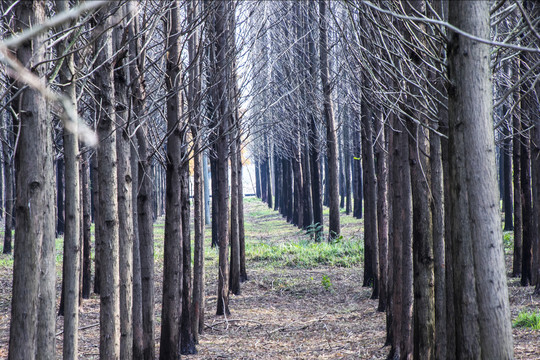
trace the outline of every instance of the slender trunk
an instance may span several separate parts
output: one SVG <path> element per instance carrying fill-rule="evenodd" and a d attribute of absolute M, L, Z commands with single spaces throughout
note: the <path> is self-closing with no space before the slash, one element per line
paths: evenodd
<path fill-rule="evenodd" d="M 386 131 L 381 112 L 378 121 L 376 121 L 377 141 L 375 148 L 376 164 L 377 190 L 377 226 L 379 253 L 379 302 L 377 311 L 383 312 L 386 311 L 388 304 L 388 261 L 389 225 L 388 218 L 389 214 L 388 201 L 388 158 L 387 153 L 388 147 L 386 143 Z"/>
<path fill-rule="evenodd" d="M 91 178 L 92 204 L 94 224 L 95 225 L 94 234 L 95 253 L 94 260 L 94 293 L 100 295 L 101 273 L 101 263 L 99 253 L 100 253 L 102 233 L 100 216 L 98 204 L 99 191 L 98 174 L 98 159 L 97 152 L 94 152 L 91 157 L 90 161 L 91 167 L 90 172 Z"/>
<path fill-rule="evenodd" d="M 216 193 L 213 192 L 217 212 L 213 214 L 220 217 L 216 228 L 219 246 L 218 275 L 217 315 L 229 315 L 229 275 L 228 258 L 229 224 L 228 218 L 229 210 L 228 202 L 229 198 L 228 164 L 229 144 L 228 134 L 229 126 L 228 118 L 232 113 L 230 98 L 224 94 L 229 94 L 228 88 L 230 84 L 232 72 L 230 67 L 232 63 L 228 57 L 232 44 L 230 43 L 231 35 L 228 29 L 234 13 L 232 5 L 224 2 L 218 2 L 215 6 L 213 12 L 214 18 L 208 21 L 214 20 L 211 26 L 211 31 L 216 40 L 214 45 L 215 49 L 214 57 L 211 58 L 211 77 L 215 86 L 212 96 L 212 102 L 215 107 L 215 111 L 213 115 L 213 125 L 215 137 L 213 156 L 216 168 L 212 175 L 212 182 L 216 184 Z"/>
<path fill-rule="evenodd" d="M 284 183 L 283 177 L 284 173 L 282 161 L 282 157 L 275 151 L 273 156 L 274 174 L 274 203 L 273 209 L 280 212 L 280 214 L 284 214 L 284 208 L 283 204 L 284 202 L 283 181 Z"/>
<path fill-rule="evenodd" d="M 193 140 L 193 174 L 194 182 L 193 187 L 194 213 L 194 252 L 192 306 L 190 310 L 192 317 L 191 321 L 192 333 L 194 343 L 198 343 L 198 336 L 204 329 L 204 219 L 203 207 L 204 205 L 203 190 L 203 153 L 201 147 L 201 135 L 200 133 L 201 119 L 199 115 L 201 109 L 200 96 L 201 87 L 200 66 L 200 59 L 197 54 L 198 38 L 199 31 L 196 27 L 190 35 L 188 39 L 188 49 L 189 63 L 193 65 L 189 69 L 188 102 L 189 122 Z M 199 9 L 197 0 L 191 0 L 188 4 L 188 21 L 193 22 L 198 15 Z"/>
<path fill-rule="evenodd" d="M 319 27 L 321 80 L 323 88 L 323 94 L 324 98 L 323 105 L 324 110 L 323 112 L 326 124 L 328 169 L 327 174 L 329 178 L 328 185 L 330 215 L 329 218 L 329 239 L 339 238 L 340 232 L 339 195 L 339 182 L 338 171 L 339 167 L 338 158 L 338 143 L 333 109 L 331 89 L 329 74 L 328 45 L 327 23 L 326 16 L 326 0 L 319 0 L 320 20 Z"/>
<path fill-rule="evenodd" d="M 154 264 L 153 211 L 152 207 L 153 197 L 151 157 L 149 158 L 149 151 L 147 122 L 142 120 L 146 115 L 146 92 L 141 69 L 144 69 L 144 54 L 141 54 L 141 46 L 138 40 L 132 40 L 129 47 L 130 59 L 130 75 L 132 87 L 132 95 L 134 123 L 137 127 L 136 137 L 138 146 L 137 187 L 138 191 L 136 204 L 137 212 L 138 254 L 134 254 L 134 274 L 137 283 L 140 274 L 141 291 L 134 288 L 134 358 L 138 359 L 142 356 L 145 360 L 155 359 L 155 334 L 154 311 L 155 298 L 154 291 Z M 136 17 L 130 23 L 128 31 L 130 39 L 136 39 L 139 25 Z M 135 313 L 140 307 L 142 316 L 142 329 L 139 324 L 138 314 Z M 139 2 L 130 2 L 128 6 L 133 7 L 140 6 Z M 137 9 L 132 8 L 130 13 L 137 13 Z M 135 173 L 133 166 L 131 170 Z"/>
<path fill-rule="evenodd" d="M 188 147 L 185 143 L 187 137 L 186 130 L 183 129 L 181 135 L 182 145 L 181 147 L 182 151 L 181 182 L 180 180 L 181 194 L 182 237 L 182 244 L 183 248 L 182 255 L 183 259 L 182 264 L 183 271 L 182 272 L 182 308 L 187 310 L 182 312 L 181 319 L 181 354 L 196 354 L 195 342 L 192 330 L 192 313 L 190 310 L 192 307 L 192 300 L 191 253 L 190 218 L 189 170 L 188 154 L 183 151 Z"/>
<path fill-rule="evenodd" d="M 230 242 L 231 246 L 230 263 L 229 284 L 229 288 L 232 293 L 236 295 L 240 295 L 240 253 L 239 234 L 238 211 L 238 175 L 237 168 L 238 164 L 237 159 L 236 129 L 231 132 L 230 150 L 231 177 L 230 226 Z M 231 128 L 236 125 L 230 123 Z"/>
<path fill-rule="evenodd" d="M 204 201 L 204 221 L 205 225 L 210 225 L 211 220 L 210 211 L 210 197 L 209 180 L 210 182 L 208 171 L 208 157 L 205 152 L 202 159 L 203 173 L 203 179 Z"/>
<path fill-rule="evenodd" d="M 15 142 L 13 125 L 17 120 L 13 115 L 6 118 L 4 129 L 4 138 L 5 142 L 3 146 L 4 178 L 5 189 L 4 196 L 4 211 L 5 215 L 4 220 L 4 233 L 3 254 L 10 254 L 12 251 L 12 239 L 14 202 L 14 180 L 13 147 Z M 16 105 L 17 101 L 12 104 L 13 111 L 17 113 Z M 12 94 L 16 93 L 17 89 L 13 83 L 12 86 Z"/>
<path fill-rule="evenodd" d="M 344 166 L 345 188 L 345 211 L 347 215 L 350 215 L 352 208 L 352 204 L 351 171 L 351 163 L 350 140 L 350 133 L 349 116 L 348 107 L 346 107 L 346 112 L 344 118 L 345 122 L 343 126 L 343 140 L 344 148 L 343 146 L 344 154 Z"/>
<path fill-rule="evenodd" d="M 64 200 L 64 157 L 59 157 L 56 162 L 56 190 L 57 212 L 57 216 L 56 235 L 59 236 L 64 234 L 65 228 L 65 223 Z"/>
<path fill-rule="evenodd" d="M 237 138 L 237 147 L 240 151 L 237 151 L 237 160 L 238 164 L 237 168 L 238 174 L 238 211 L 239 233 L 240 257 L 240 281 L 243 282 L 248 280 L 246 265 L 245 242 L 244 210 L 244 204 L 243 200 L 244 196 L 243 187 L 243 170 L 241 146 L 241 139 L 240 134 Z"/>
<path fill-rule="evenodd" d="M 117 59 L 117 67 L 114 74 L 116 109 L 116 123 L 118 127 L 116 137 L 118 190 L 118 195 L 119 247 L 120 287 L 120 359 L 129 359 L 133 358 L 133 327 L 132 323 L 133 293 L 133 243 L 134 239 L 133 218 L 132 174 L 130 157 L 131 153 L 130 126 L 128 117 L 129 101 L 128 95 L 129 89 L 128 68 L 124 67 L 125 63 L 124 59 Z M 119 26 L 114 29 L 114 46 L 115 52 L 121 50 L 122 46 L 121 42 L 124 26 Z"/>
<path fill-rule="evenodd" d="M 513 138 L 512 142 L 513 148 L 512 154 L 513 172 L 514 206 L 514 240 L 513 257 L 512 276 L 517 277 L 521 276 L 522 266 L 523 225 L 523 195 L 521 181 L 522 174 L 521 173 L 521 119 L 520 113 L 521 103 L 520 93 L 518 91 L 514 96 L 517 103 L 516 108 L 512 116 L 513 122 Z M 519 71 L 514 71 L 515 76 L 519 76 Z M 516 66 L 519 67 L 519 61 Z"/>
<path fill-rule="evenodd" d="M 311 187 L 311 177 L 310 158 L 309 145 L 307 140 L 304 134 L 304 148 L 302 152 L 301 164 L 302 166 L 302 173 L 304 174 L 303 191 L 304 195 L 303 200 L 304 213 L 303 228 L 306 229 L 310 225 L 314 223 L 313 218 L 313 207 Z"/>
<path fill-rule="evenodd" d="M 63 139 L 65 166 L 65 220 L 64 253 L 63 263 L 64 267 L 63 277 L 64 311 L 63 359 L 78 359 L 79 299 L 80 263 L 80 204 L 79 165 L 78 161 L 79 147 L 76 131 L 77 124 L 72 124 L 76 128 L 71 131 L 64 129 L 63 134 Z M 73 53 L 65 58 L 59 73 L 61 84 L 67 84 L 64 90 L 75 110 L 77 109 L 76 85 L 74 81 L 76 73 Z M 58 50 L 60 54 L 64 53 L 73 39 L 69 38 L 60 44 Z M 57 1 L 57 10 L 61 12 L 69 9 L 69 3 L 62 1 Z M 72 25 L 67 24 L 62 28 L 66 29 Z"/>
<path fill-rule="evenodd" d="M 503 163 L 503 185 L 504 189 L 503 198 L 503 210 L 505 214 L 504 219 L 504 231 L 510 231 L 514 230 L 513 221 L 512 186 L 512 167 L 510 150 L 511 152 L 511 140 L 509 128 L 507 126 L 503 126 L 503 134 L 504 136 L 502 149 L 501 160 Z M 502 109 L 505 114 L 507 109 Z"/>
<path fill-rule="evenodd" d="M 180 34 L 179 11 L 179 1 L 174 1 L 167 15 L 167 20 L 169 56 L 167 58 L 166 87 L 169 94 L 167 101 L 167 130 L 170 135 L 167 140 L 166 175 L 166 197 L 163 284 L 161 338 L 159 359 L 164 360 L 180 359 L 181 333 L 181 319 L 185 308 L 182 303 L 183 293 L 183 244 L 184 236 L 182 186 L 183 179 L 182 148 L 183 143 L 181 126 L 179 122 L 182 105 L 180 87 L 180 51 L 179 38 Z"/>
<path fill-rule="evenodd" d="M 103 229 L 99 254 L 102 273 L 100 287 L 100 359 L 120 359 L 120 334 L 119 243 L 118 203 L 117 198 L 118 185 L 117 178 L 117 160 L 115 122 L 115 98 L 112 54 L 113 56 L 112 32 L 109 28 L 113 22 L 110 17 L 97 25 L 101 34 L 96 49 L 100 49 L 97 55 L 98 63 L 103 64 L 96 74 L 96 82 L 99 119 L 97 130 L 100 143 L 97 154 L 99 166 L 98 171 L 99 193 L 99 213 Z"/>
<path fill-rule="evenodd" d="M 433 197 L 432 210 L 433 236 L 433 246 L 435 297 L 435 359 L 446 359 L 447 355 L 447 317 L 446 311 L 447 307 L 446 294 L 446 273 L 447 269 L 446 262 L 445 239 L 445 223 L 443 165 L 442 158 L 441 137 L 433 131 L 430 135 L 431 175 L 431 192 Z M 446 110 L 443 106 L 439 106 L 439 118 L 447 117 Z M 441 129 L 441 125 L 435 126 L 435 130 Z M 440 125 L 444 122 L 441 118 Z"/>
<path fill-rule="evenodd" d="M 364 235 L 365 261 L 363 286 L 373 286 L 372 300 L 378 298 L 378 249 L 377 214 L 377 181 L 375 173 L 375 165 L 373 149 L 373 136 L 372 113 L 371 109 L 366 100 L 367 93 L 362 94 L 362 95 L 362 106 L 361 127 L 363 132 L 362 141 L 362 158 L 364 175 L 363 178 L 364 182 L 365 202 Z M 367 78 L 363 77 L 363 81 L 366 82 Z M 366 87 L 369 84 L 365 83 Z"/>
<path fill-rule="evenodd" d="M 363 209 L 362 203 L 363 199 L 363 188 L 361 158 L 361 141 L 360 126 L 355 126 L 353 131 L 352 138 L 353 147 L 352 156 L 354 157 L 353 166 L 353 193 L 354 199 L 353 216 L 358 219 L 362 219 Z M 352 110 L 355 119 L 360 116 L 355 112 L 357 111 Z M 357 123 L 360 124 L 359 120 Z"/>
<path fill-rule="evenodd" d="M 521 283 L 524 287 L 530 285 L 532 280 L 532 253 L 533 223 L 532 214 L 533 216 L 532 201 L 531 176 L 530 140 L 529 139 L 530 130 L 527 131 L 523 130 L 521 138 L 521 186 L 523 194 L 522 207 L 523 230 L 522 249 L 522 258 Z M 527 128 L 529 124 L 525 124 L 524 127 Z"/>
<path fill-rule="evenodd" d="M 139 186 L 138 181 L 139 176 L 138 171 L 138 166 L 139 162 L 138 155 L 138 142 L 136 137 L 132 138 L 131 155 L 131 163 L 133 180 L 132 193 L 133 215 L 132 213 L 134 231 L 133 254 L 133 305 L 132 309 L 133 343 L 133 360 L 139 360 L 143 359 L 143 335 L 142 304 L 142 287 L 141 270 L 140 247 L 139 239 L 138 210 L 137 203 Z"/>
<path fill-rule="evenodd" d="M 90 298 L 91 286 L 91 203 L 90 199 L 91 195 L 90 191 L 90 157 L 88 152 L 84 152 L 81 171 L 82 179 L 81 183 L 82 193 L 82 201 L 83 223 L 82 229 L 83 235 L 83 249 L 82 274 L 83 272 L 82 281 L 82 297 L 86 299 Z"/>
<path fill-rule="evenodd" d="M 257 198 L 261 198 L 261 188 L 260 169 L 260 161 L 258 160 L 256 160 L 254 165 L 255 167 L 256 192 L 256 196 Z"/>

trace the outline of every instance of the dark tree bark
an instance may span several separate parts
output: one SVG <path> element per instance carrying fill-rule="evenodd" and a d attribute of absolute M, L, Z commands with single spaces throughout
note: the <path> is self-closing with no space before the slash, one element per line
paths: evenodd
<path fill-rule="evenodd" d="M 432 207 L 433 207 L 430 189 L 431 176 L 429 156 L 430 156 L 429 137 L 421 131 L 420 126 L 409 120 L 408 125 L 409 131 L 416 137 L 416 143 L 410 142 L 410 156 L 413 202 L 413 248 L 414 270 L 414 358 L 430 359 L 435 357 L 435 312 L 434 269 Z"/>
<path fill-rule="evenodd" d="M 303 190 L 304 194 L 303 201 L 304 213 L 303 228 L 306 229 L 310 225 L 314 223 L 313 216 L 313 201 L 312 203 L 311 180 L 310 155 L 308 141 L 304 135 L 304 150 L 302 153 L 302 171 L 304 175 Z"/>
<path fill-rule="evenodd" d="M 362 157 L 364 176 L 365 205 L 364 230 L 364 244 L 365 254 L 363 286 L 369 286 L 373 285 L 372 299 L 376 299 L 378 295 L 378 264 L 378 239 L 377 216 L 377 181 L 375 171 L 375 165 L 373 147 L 373 135 L 372 112 L 370 107 L 365 98 L 368 94 L 362 93 L 362 114 L 361 119 L 363 135 L 362 138 Z M 366 77 L 362 80 L 366 82 L 364 88 L 369 88 Z"/>
<path fill-rule="evenodd" d="M 180 33 L 179 2 L 175 0 L 167 15 L 167 27 L 169 31 L 167 38 L 169 50 L 166 66 L 167 74 L 166 88 L 169 95 L 167 101 L 167 132 L 170 134 L 167 141 L 166 173 L 166 209 L 165 222 L 163 288 L 161 337 L 160 348 L 160 360 L 172 359 L 179 359 L 181 350 L 181 320 L 184 308 L 182 303 L 183 293 L 183 235 L 184 237 L 182 186 L 183 177 L 182 158 L 182 147 L 183 141 L 180 120 L 182 105 L 180 87 L 180 48 L 179 39 Z"/>
<path fill-rule="evenodd" d="M 511 141 L 510 132 L 506 124 L 503 128 L 503 135 L 504 135 L 501 160 L 503 163 L 503 185 L 504 189 L 503 196 L 503 210 L 505 214 L 504 219 L 504 231 L 510 231 L 514 230 L 513 221 L 512 186 L 512 162 L 510 153 L 511 145 Z M 502 111 L 506 114 L 506 109 Z"/>
<path fill-rule="evenodd" d="M 57 236 L 63 235 L 65 230 L 65 223 L 64 200 L 64 158 L 60 156 L 56 161 L 56 191 L 57 213 L 57 219 L 56 232 Z"/>
<path fill-rule="evenodd" d="M 284 177 L 284 171 L 282 161 L 282 156 L 278 155 L 277 151 L 274 151 L 273 161 L 274 169 L 274 177 L 275 181 L 274 185 L 274 203 L 273 210 L 278 211 L 283 215 L 284 213 L 284 194 L 283 190 L 284 182 L 283 175 Z"/>
<path fill-rule="evenodd" d="M 14 207 L 14 197 L 15 193 L 14 188 L 14 166 L 13 159 L 15 139 L 14 132 L 14 125 L 17 121 L 16 117 L 13 115 L 6 118 L 3 132 L 4 134 L 4 143 L 2 148 L 4 167 L 4 183 L 5 187 L 4 196 L 4 231 L 3 254 L 9 254 L 12 252 L 13 221 Z M 18 114 L 17 101 L 11 101 L 11 114 Z M 13 96 L 18 90 L 14 81 L 12 84 L 11 96 Z"/>
<path fill-rule="evenodd" d="M 192 333 L 194 342 L 198 344 L 198 336 L 204 329 L 204 217 L 203 208 L 204 204 L 203 191 L 203 154 L 201 146 L 202 139 L 200 131 L 201 123 L 201 119 L 199 115 L 201 110 L 200 97 L 201 86 L 200 67 L 200 58 L 197 53 L 199 30 L 195 28 L 188 38 L 188 49 L 189 63 L 192 64 L 189 71 L 188 99 L 188 105 L 190 129 L 193 137 L 193 174 L 194 182 L 193 187 L 194 213 L 194 257 L 193 274 L 192 317 Z M 191 23 L 196 19 L 199 13 L 199 6 L 197 0 L 191 0 L 188 4 L 188 21 Z"/>
<path fill-rule="evenodd" d="M 243 178 L 242 174 L 243 170 L 242 158 L 242 154 L 241 150 L 236 152 L 237 156 L 237 160 L 238 164 L 237 168 L 238 176 L 237 174 L 238 182 L 238 211 L 239 233 L 240 259 L 240 281 L 243 282 L 248 280 L 246 265 L 245 242 L 245 236 L 244 213 L 244 204 L 243 200 L 244 196 L 243 189 Z M 240 133 L 236 140 L 238 149 L 242 148 L 241 139 Z M 238 125 L 240 129 L 240 122 Z"/>
<path fill-rule="evenodd" d="M 338 170 L 339 166 L 338 159 L 338 142 L 336 132 L 332 101 L 331 96 L 331 87 L 329 78 L 328 51 L 328 41 L 326 15 L 326 0 L 319 0 L 320 20 L 319 26 L 320 46 L 320 56 L 321 78 L 323 89 L 324 103 L 323 101 L 324 109 L 323 113 L 326 121 L 326 129 L 328 154 L 329 200 L 330 215 L 329 218 L 329 239 L 333 239 L 339 237 L 340 233 L 339 196 L 339 183 Z"/>
<path fill-rule="evenodd" d="M 81 172 L 82 178 L 81 184 L 82 192 L 82 202 L 83 224 L 82 228 L 83 236 L 83 252 L 82 271 L 83 275 L 82 280 L 82 297 L 86 299 L 90 298 L 91 286 L 91 205 L 90 196 L 91 198 L 90 189 L 90 157 L 88 152 L 84 152 L 83 156 Z"/>
<path fill-rule="evenodd" d="M 229 273 L 228 258 L 229 224 L 228 218 L 229 212 L 228 165 L 229 145 L 228 132 L 229 122 L 228 118 L 232 112 L 229 96 L 222 96 L 229 93 L 228 89 L 233 71 L 231 67 L 231 59 L 227 56 L 231 47 L 231 35 L 228 29 L 234 15 L 234 7 L 230 4 L 222 2 L 213 4 L 207 4 L 210 8 L 213 16 L 209 17 L 210 33 L 214 48 L 210 60 L 210 75 L 214 88 L 211 94 L 211 101 L 215 108 L 211 119 L 212 123 L 214 144 L 212 155 L 216 167 L 212 174 L 212 183 L 216 183 L 216 192 L 213 192 L 213 200 L 216 204 L 217 211 L 213 214 L 220 217 L 216 228 L 219 246 L 219 264 L 217 306 L 216 315 L 229 314 Z"/>
<path fill-rule="evenodd" d="M 98 203 L 99 192 L 98 173 L 98 161 L 97 152 L 94 152 L 91 157 L 90 162 L 91 188 L 93 216 L 95 228 L 94 234 L 95 254 L 100 254 L 100 246 L 102 235 L 102 231 Z M 101 264 L 100 257 L 96 255 L 94 258 L 94 294 L 100 294 L 101 272 Z"/>
<path fill-rule="evenodd" d="M 529 138 L 530 130 L 523 130 L 520 143 L 521 145 L 521 186 L 523 195 L 522 204 L 523 233 L 522 246 L 522 258 L 521 283 L 524 287 L 530 285 L 532 280 L 532 245 L 534 233 L 533 230 L 533 219 L 531 179 L 531 163 L 530 142 Z M 524 124 L 525 129 L 530 125 Z"/>
<path fill-rule="evenodd" d="M 343 129 L 343 141 L 344 163 L 345 193 L 345 211 L 347 215 L 350 215 L 352 208 L 351 167 L 350 137 L 350 131 L 348 106 L 346 106 L 345 111 Z"/>
<path fill-rule="evenodd" d="M 145 55 L 140 43 L 140 38 L 136 38 L 139 28 L 138 20 L 135 16 L 130 23 L 128 30 L 129 38 L 136 39 L 129 42 L 130 70 L 132 93 L 134 124 L 137 128 L 136 135 L 137 149 L 133 149 L 138 155 L 138 164 L 136 168 L 132 166 L 133 173 L 137 172 L 137 197 L 136 201 L 137 217 L 134 221 L 137 225 L 137 237 L 134 243 L 134 292 L 133 311 L 134 317 L 133 322 L 134 344 L 133 355 L 135 359 L 155 359 L 154 286 L 154 251 L 152 198 L 152 182 L 151 161 L 147 136 L 148 130 L 146 121 L 142 121 L 146 115 L 146 91 L 144 82 L 142 78 L 142 71 L 145 67 L 144 63 Z M 138 2 L 128 2 L 132 13 L 137 13 Z M 140 291 L 138 284 L 140 278 Z"/>
<path fill-rule="evenodd" d="M 388 155 L 387 157 L 388 146 L 386 142 L 386 128 L 383 122 L 382 116 L 378 116 L 378 121 L 376 121 L 377 141 L 375 145 L 377 188 L 377 224 L 379 259 L 379 302 L 377 311 L 383 312 L 387 310 L 388 300 L 388 261 L 389 225 L 388 218 L 389 214 L 388 201 Z"/>
<path fill-rule="evenodd" d="M 231 178 L 231 199 L 230 204 L 231 208 L 230 225 L 230 242 L 231 246 L 229 282 L 229 288 L 232 293 L 236 295 L 240 295 L 240 255 L 238 211 L 238 173 L 237 169 L 238 165 L 237 158 L 237 147 L 236 138 L 237 134 L 236 129 L 231 132 L 230 150 Z M 231 123 L 231 128 L 235 127 L 235 124 Z"/>
<path fill-rule="evenodd" d="M 260 163 L 257 159 L 255 162 L 255 169 L 256 187 L 256 196 L 257 198 L 261 198 L 261 188 L 260 169 Z"/>
<path fill-rule="evenodd" d="M 181 173 L 181 201 L 182 207 L 181 211 L 182 219 L 182 239 L 183 249 L 182 254 L 183 258 L 182 265 L 183 269 L 182 274 L 182 309 L 186 309 L 186 311 L 182 310 L 181 323 L 181 346 L 180 350 L 181 354 L 196 354 L 195 342 L 192 330 L 192 313 L 190 310 L 192 306 L 191 249 L 190 222 L 190 205 L 189 182 L 189 167 L 188 154 L 184 151 L 187 147 L 186 141 L 187 135 L 187 129 L 182 125 L 181 135 L 182 145 L 182 151 L 181 156 L 182 160 Z M 181 92 L 178 88 L 175 91 Z"/>
<path fill-rule="evenodd" d="M 314 105 L 308 115 L 309 123 L 309 132 L 308 139 L 309 139 L 311 183 L 312 204 L 313 210 L 313 222 L 320 230 L 314 235 L 316 241 L 320 241 L 320 238 L 323 231 L 323 215 L 320 170 L 320 159 L 316 118 L 315 107 L 315 100 L 313 91 L 309 91 L 309 102 Z M 316 64 L 316 53 L 314 36 L 312 32 L 306 30 L 306 47 L 308 70 L 308 87 L 312 89 L 316 88 L 315 83 L 317 75 Z M 304 25 L 316 22 L 315 12 L 316 14 L 315 2 L 309 2 L 308 6 L 306 23 Z"/>
<path fill-rule="evenodd" d="M 353 130 L 352 136 L 353 152 L 352 150 L 353 162 L 353 194 L 354 198 L 353 215 L 356 219 L 361 219 L 363 214 L 363 208 L 362 204 L 363 198 L 363 188 L 361 158 L 361 140 L 360 127 L 356 125 Z M 356 111 L 352 110 L 355 118 L 360 116 Z"/>

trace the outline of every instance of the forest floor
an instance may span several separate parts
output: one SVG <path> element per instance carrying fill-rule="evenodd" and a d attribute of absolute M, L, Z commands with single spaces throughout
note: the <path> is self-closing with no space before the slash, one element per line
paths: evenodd
<path fill-rule="evenodd" d="M 308 235 L 289 224 L 278 214 L 257 199 L 245 198 L 246 249 L 248 281 L 242 284 L 242 294 L 230 297 L 231 314 L 227 317 L 215 315 L 217 271 L 217 250 L 209 247 L 205 250 L 206 272 L 206 326 L 198 345 L 198 355 L 184 356 L 185 359 L 384 359 L 390 349 L 385 346 L 385 315 L 376 311 L 377 300 L 370 300 L 371 289 L 362 287 L 362 241 L 363 221 L 342 214 L 342 238 L 333 244 L 312 242 Z M 93 294 L 91 299 L 84 301 L 81 309 L 79 350 L 81 359 L 97 359 L 99 350 L 99 297 Z M 8 255 L 0 255 L 0 358 L 7 358 L 13 259 Z M 540 331 L 514 327 L 515 359 L 540 359 Z M 155 225 L 156 293 L 156 355 L 159 350 L 163 264 L 163 221 Z M 533 288 L 520 286 L 518 279 L 509 279 L 509 286 L 512 320 L 522 311 L 539 311 L 540 299 L 531 296 Z M 63 320 L 60 316 L 57 320 L 57 358 L 61 358 Z M 58 241 L 58 286 L 60 282 L 62 243 Z M 210 237 L 207 229 L 207 245 Z"/>

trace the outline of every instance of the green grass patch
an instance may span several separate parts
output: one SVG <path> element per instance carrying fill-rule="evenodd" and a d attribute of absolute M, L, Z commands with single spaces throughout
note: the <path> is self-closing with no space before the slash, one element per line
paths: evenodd
<path fill-rule="evenodd" d="M 246 242 L 246 257 L 252 261 L 257 262 L 264 262 L 265 264 L 278 267 L 282 266 L 306 268 L 312 268 L 323 265 L 325 266 L 348 267 L 360 264 L 363 258 L 363 246 L 359 241 L 351 240 L 343 240 L 331 243 L 325 242 L 314 243 L 308 240 L 302 240 L 295 242 L 289 242 L 277 244 L 266 243 L 264 242 L 258 243 Z"/>
<path fill-rule="evenodd" d="M 513 327 L 521 327 L 530 328 L 534 330 L 540 330 L 540 312 L 538 311 L 533 312 L 529 311 L 521 311 L 516 319 L 513 323 Z"/>

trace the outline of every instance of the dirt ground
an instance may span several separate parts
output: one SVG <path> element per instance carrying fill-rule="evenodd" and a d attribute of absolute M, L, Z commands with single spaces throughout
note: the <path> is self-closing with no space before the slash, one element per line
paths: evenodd
<path fill-rule="evenodd" d="M 376 312 L 377 300 L 370 300 L 371 289 L 362 288 L 362 270 L 360 266 L 341 268 L 322 266 L 311 268 L 274 267 L 255 262 L 247 263 L 249 281 L 242 284 L 242 295 L 230 297 L 231 316 L 215 316 L 217 271 L 215 258 L 210 252 L 206 277 L 206 326 L 198 347 L 199 355 L 183 356 L 186 359 L 385 359 L 390 348 L 384 347 L 385 337 L 385 314 Z M 296 228 L 288 224 L 276 213 L 261 215 L 265 210 L 265 205 L 256 201 L 246 201 L 247 241 L 285 242 L 301 235 Z M 89 300 L 85 300 L 81 309 L 79 350 L 81 359 L 97 359 L 99 350 L 99 299 L 95 295 Z M 0 263 L 0 358 L 7 358 L 12 270 L 4 261 Z M 540 359 L 540 331 L 524 329 L 514 329 L 515 359 Z M 523 309 L 539 310 L 540 299 L 531 296 L 532 288 L 522 288 L 516 279 L 509 279 L 510 300 L 513 320 Z M 159 351 L 159 341 L 162 264 L 156 261 L 156 351 Z M 362 236 L 362 221 L 343 215 L 343 234 L 345 238 Z M 61 358 L 63 318 L 57 319 L 57 358 Z M 330 279 L 330 285 L 326 286 L 320 281 L 324 277 Z M 273 225 L 270 230 L 267 225 L 270 221 Z M 1 255 L 0 260 L 5 260 L 6 255 Z"/>

